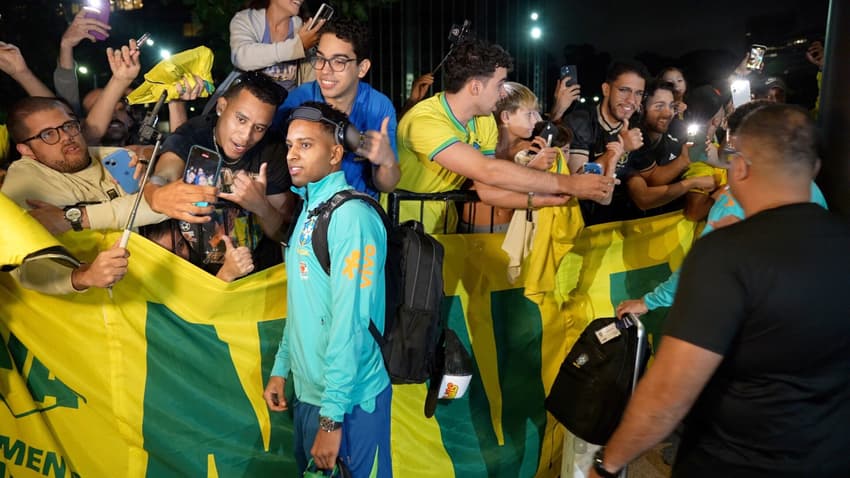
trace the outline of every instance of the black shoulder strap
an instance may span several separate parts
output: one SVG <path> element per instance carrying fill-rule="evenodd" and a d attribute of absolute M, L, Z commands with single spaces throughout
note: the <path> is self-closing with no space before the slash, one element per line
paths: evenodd
<path fill-rule="evenodd" d="M 388 232 L 390 229 L 389 219 L 380 204 L 373 198 L 367 194 L 353 190 L 343 190 L 335 194 L 329 199 L 320 204 L 315 208 L 308 212 L 308 219 L 314 216 L 317 216 L 312 235 L 312 245 L 318 261 L 327 275 L 330 275 L 330 259 L 329 255 L 327 234 L 331 215 L 338 207 L 349 200 L 356 199 L 360 199 L 373 207 L 379 214 Z"/>
<path fill-rule="evenodd" d="M 362 200 L 373 207 L 377 211 L 383 222 L 386 229 L 389 233 L 391 226 L 389 218 L 379 203 L 373 198 L 367 194 L 352 189 L 338 192 L 329 199 L 308 212 L 308 218 L 318 216 L 313 230 L 311 242 L 318 261 L 326 274 L 330 276 L 330 261 L 327 234 L 331 215 L 334 210 L 349 200 L 356 199 Z M 387 341 L 370 318 L 369 331 L 381 349 Z"/>

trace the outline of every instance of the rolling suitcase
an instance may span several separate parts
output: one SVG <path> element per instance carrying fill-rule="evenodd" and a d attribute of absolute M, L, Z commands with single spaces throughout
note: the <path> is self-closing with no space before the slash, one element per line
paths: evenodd
<path fill-rule="evenodd" d="M 592 321 L 582 333 L 563 362 L 545 403 L 546 409 L 575 436 L 590 444 L 602 445 L 607 442 L 621 419 L 627 403 L 641 374 L 645 368 L 649 353 L 649 345 L 643 325 L 637 317 L 629 314 L 621 319 L 613 318 L 602 318 Z"/>

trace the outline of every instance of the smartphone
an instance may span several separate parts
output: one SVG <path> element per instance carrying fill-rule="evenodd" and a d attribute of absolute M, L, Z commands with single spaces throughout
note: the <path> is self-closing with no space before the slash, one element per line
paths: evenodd
<path fill-rule="evenodd" d="M 206 186 L 217 186 L 221 169 L 222 160 L 220 154 L 216 152 L 194 144 L 190 150 L 186 163 L 183 179 L 185 183 Z M 209 204 L 205 202 L 200 202 L 195 204 L 200 207 L 207 207 Z"/>
<path fill-rule="evenodd" d="M 751 100 L 751 85 L 749 80 L 734 80 L 731 85 L 730 88 L 732 96 L 733 106 L 737 108 L 747 103 Z"/>
<path fill-rule="evenodd" d="M 587 174 L 594 174 L 603 175 L 603 169 L 601 164 L 593 162 L 588 162 L 583 165 L 582 173 Z"/>
<path fill-rule="evenodd" d="M 139 191 L 139 185 L 137 180 L 133 178 L 135 171 L 135 167 L 130 167 L 131 156 L 127 150 L 123 149 L 119 149 L 102 159 L 102 163 L 110 174 L 118 183 L 125 192 L 129 194 L 133 194 Z"/>
<path fill-rule="evenodd" d="M 572 86 L 578 84 L 577 73 L 577 67 L 574 65 L 563 65 L 560 69 L 560 79 L 563 80 L 566 76 L 571 78 L 566 82 L 565 86 Z"/>
<path fill-rule="evenodd" d="M 538 135 L 546 140 L 547 147 L 551 147 L 554 140 L 558 134 L 558 130 L 556 126 L 550 121 L 546 121 L 539 135 Z"/>
<path fill-rule="evenodd" d="M 308 29 L 312 29 L 316 24 L 320 20 L 325 20 L 325 24 L 331 19 L 334 13 L 334 9 L 329 5 L 325 3 L 322 3 L 317 12 L 313 17 L 310 24 L 309 23 Z"/>
<path fill-rule="evenodd" d="M 764 57 L 767 47 L 763 45 L 753 44 L 751 46 L 749 55 L 746 64 L 746 68 L 753 71 L 761 71 L 764 67 Z"/>
<path fill-rule="evenodd" d="M 109 24 L 110 6 L 108 0 L 88 0 L 88 4 L 82 8 L 86 11 L 85 18 L 94 18 L 108 25 Z M 89 33 L 96 39 L 100 41 L 104 40 L 108 37 L 97 31 L 93 30 L 89 30 Z"/>

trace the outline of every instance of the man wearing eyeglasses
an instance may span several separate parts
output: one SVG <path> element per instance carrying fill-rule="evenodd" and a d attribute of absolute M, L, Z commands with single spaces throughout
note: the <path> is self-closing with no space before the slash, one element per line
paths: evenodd
<path fill-rule="evenodd" d="M 15 104 L 9 114 L 9 130 L 22 159 L 11 164 L 2 191 L 24 209 L 36 208 L 31 212 L 51 233 L 58 234 L 71 230 L 94 229 L 121 229 L 135 200 L 135 195 L 128 195 L 104 168 L 102 159 L 116 148 L 89 148 L 81 132 L 80 122 L 65 103 L 54 98 L 28 97 Z M 137 217 L 137 225 L 151 224 L 163 220 L 167 217 L 153 212 L 146 202 L 142 200 Z"/>
<path fill-rule="evenodd" d="M 629 153 L 638 149 L 643 145 L 643 137 L 639 127 L 629 128 L 629 121 L 639 110 L 644 94 L 648 73 L 643 65 L 637 62 L 622 60 L 616 60 L 609 65 L 606 75 L 606 80 L 602 85 L 603 98 L 600 104 L 577 108 L 565 117 L 564 121 L 574 134 L 570 149 L 569 167 L 572 173 L 580 172 L 586 162 L 595 162 L 602 165 L 604 174 L 611 177 L 620 177 L 617 170 L 624 168 Z M 601 207 L 591 202 L 585 201 L 581 203 L 586 225 L 622 219 L 618 212 L 626 197 L 624 190 L 615 188 L 609 196 L 598 202 L 605 206 L 615 202 L 615 207 Z"/>
<path fill-rule="evenodd" d="M 316 80 L 305 84 L 291 91 L 284 103 L 278 110 L 274 125 L 282 125 L 292 109 L 308 101 L 326 102 L 348 115 L 350 123 L 363 133 L 360 146 L 356 151 L 346 153 L 342 166 L 346 179 L 356 190 L 367 193 L 377 198 L 379 192 L 392 192 L 401 177 L 397 159 L 396 134 L 397 121 L 394 107 L 387 97 L 363 81 L 371 66 L 370 56 L 369 31 L 365 24 L 351 19 L 341 18 L 330 22 L 323 27 L 315 55 L 309 59 L 316 72 Z"/>
<path fill-rule="evenodd" d="M 0 190 L 16 203 L 25 209 L 54 235 L 72 230 L 93 229 L 121 229 L 135 201 L 135 195 L 128 195 L 113 179 L 102 163 L 102 159 L 116 148 L 88 148 L 79 121 L 66 104 L 54 98 L 28 97 L 15 104 L 10 111 L 8 123 L 10 133 L 22 158 L 10 165 L 7 177 Z M 51 278 L 48 288 L 51 293 L 68 293 L 96 285 L 104 287 L 119 279 L 118 275 L 102 276 L 97 281 L 81 280 L 79 274 L 102 264 L 95 261 L 90 265 L 72 274 Z M 167 217 L 156 213 L 142 200 L 137 214 L 136 225 L 154 224 L 163 220 Z M 126 262 L 126 250 L 119 248 L 109 249 L 112 261 Z"/>

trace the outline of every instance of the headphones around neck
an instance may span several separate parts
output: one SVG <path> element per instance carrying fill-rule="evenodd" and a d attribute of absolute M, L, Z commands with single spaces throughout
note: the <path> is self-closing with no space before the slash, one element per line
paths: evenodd
<path fill-rule="evenodd" d="M 342 145 L 347 150 L 353 152 L 357 150 L 361 143 L 362 139 L 362 133 L 347 120 L 335 121 L 324 116 L 320 109 L 310 106 L 299 106 L 292 111 L 289 118 L 290 123 L 292 120 L 299 119 L 314 122 L 325 122 L 334 126 L 334 136 L 336 143 Z"/>

